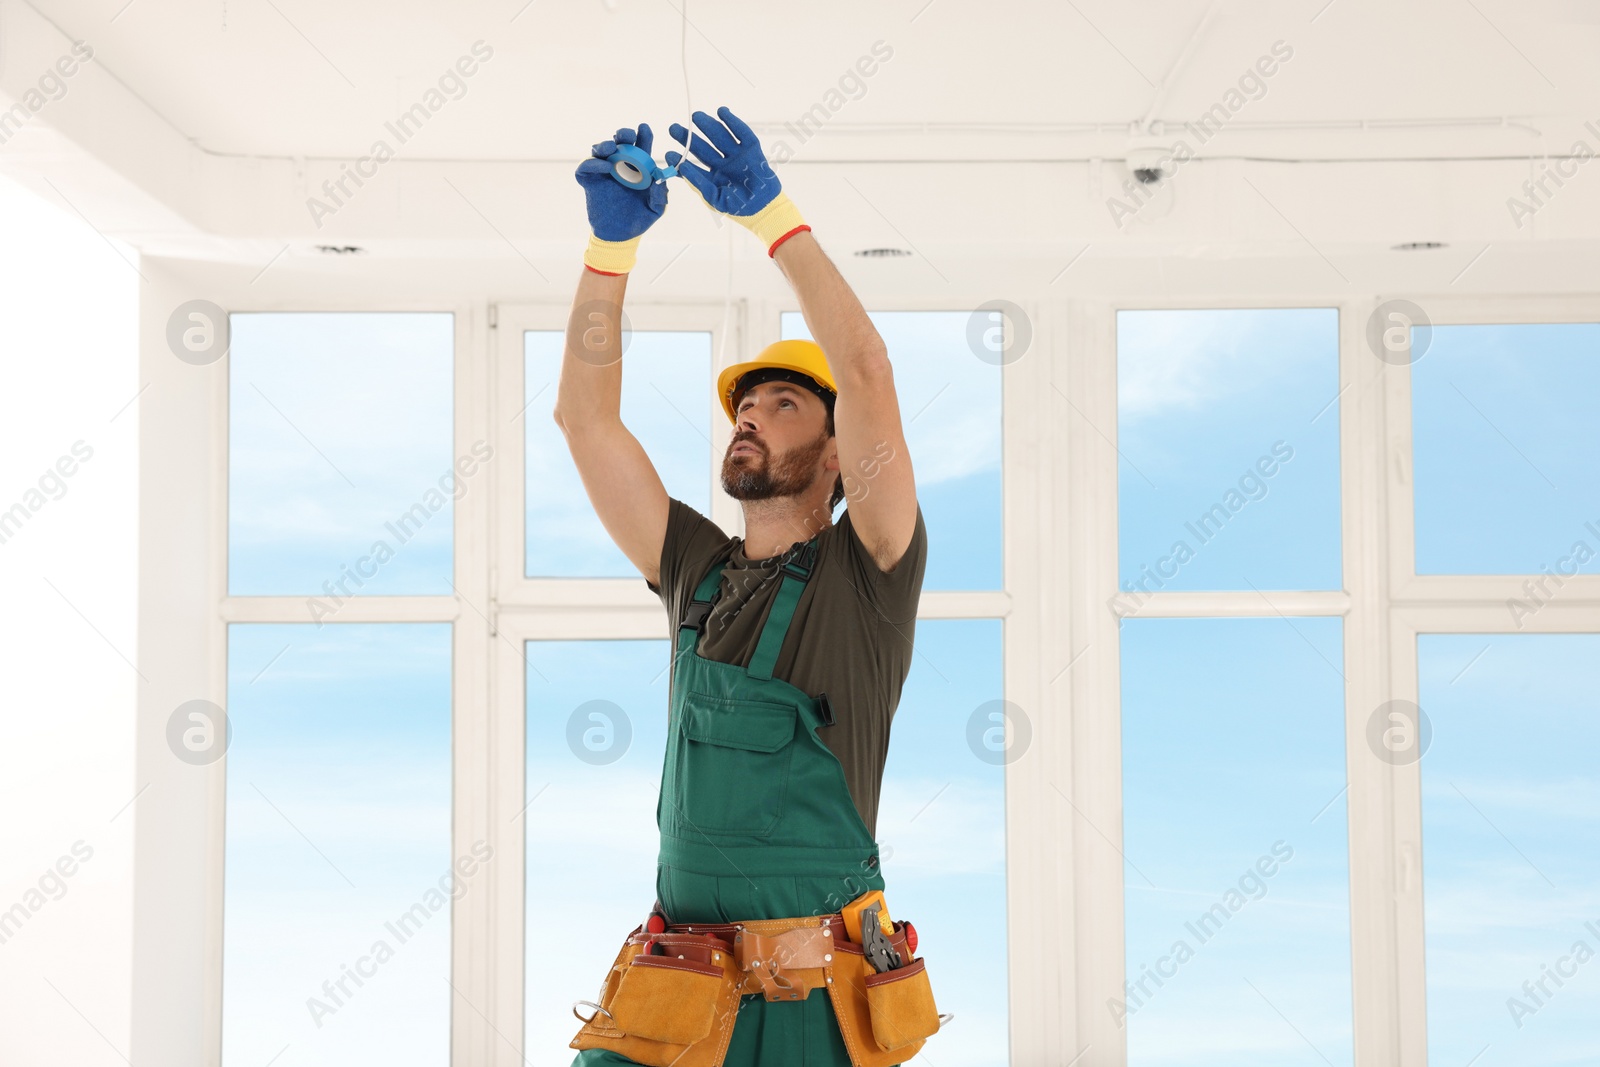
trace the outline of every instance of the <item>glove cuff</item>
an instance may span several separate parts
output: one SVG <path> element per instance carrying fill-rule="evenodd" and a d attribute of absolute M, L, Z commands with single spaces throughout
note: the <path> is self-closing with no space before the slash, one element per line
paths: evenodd
<path fill-rule="evenodd" d="M 598 273 L 609 275 L 625 274 L 632 270 L 636 262 L 637 251 L 642 235 L 623 241 L 607 241 L 591 234 L 582 259 L 586 267 Z"/>
<path fill-rule="evenodd" d="M 745 216 L 730 216 L 754 233 L 768 250 L 769 257 L 773 256 L 777 247 L 785 240 L 799 232 L 811 229 L 786 193 L 780 191 L 771 202 L 753 215 Z"/>

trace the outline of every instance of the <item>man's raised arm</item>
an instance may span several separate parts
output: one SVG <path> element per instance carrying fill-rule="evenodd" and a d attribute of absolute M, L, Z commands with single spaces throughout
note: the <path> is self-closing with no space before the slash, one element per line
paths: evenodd
<path fill-rule="evenodd" d="M 607 159 L 620 143 L 636 143 L 634 130 L 623 128 L 613 140 L 594 145 L 593 157 L 581 163 L 576 175 L 585 192 L 592 233 L 568 322 L 557 399 L 552 415 L 563 432 L 588 497 L 609 536 L 652 585 L 660 585 L 660 558 L 666 534 L 669 500 L 658 474 L 639 442 L 620 419 L 622 364 L 620 316 L 628 278 L 642 233 L 664 212 L 666 197 L 664 182 L 637 191 L 614 180 Z M 639 125 L 637 146 L 648 153 L 651 139 L 648 125 Z"/>
<path fill-rule="evenodd" d="M 894 569 L 914 535 L 917 505 L 912 465 L 904 440 L 893 376 L 885 344 L 855 294 L 823 250 L 781 186 L 750 127 L 725 107 L 717 109 L 721 120 L 699 111 L 692 118 L 704 137 L 695 136 L 677 123 L 669 131 L 706 169 L 697 168 L 673 151 L 665 155 L 712 209 L 729 215 L 759 237 L 794 288 L 811 334 L 826 355 L 838 389 L 834 414 L 836 443 L 852 524 L 882 571 Z"/>
<path fill-rule="evenodd" d="M 852 290 L 811 233 L 805 230 L 779 245 L 773 256 L 796 292 L 808 327 L 828 358 L 838 389 L 835 411 L 835 438 L 852 524 L 882 571 L 892 570 L 904 554 L 914 535 L 917 505 L 913 471 L 902 428 L 893 373 L 884 342 Z"/>

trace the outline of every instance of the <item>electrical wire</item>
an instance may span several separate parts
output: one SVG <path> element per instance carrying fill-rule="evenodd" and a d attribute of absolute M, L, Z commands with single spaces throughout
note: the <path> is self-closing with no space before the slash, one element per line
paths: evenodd
<path fill-rule="evenodd" d="M 729 331 L 733 293 L 733 266 L 734 248 L 732 227 L 718 214 L 716 220 L 727 232 L 725 295 L 722 321 L 718 336 L 718 347 L 715 364 L 719 368 L 726 365 L 724 358 Z M 686 40 L 689 21 L 687 17 L 687 0 L 680 0 L 680 64 L 684 86 L 686 107 L 686 118 L 684 122 L 687 139 L 692 141 L 695 128 L 692 121 L 693 110 L 686 54 Z M 684 163 L 688 162 L 688 145 L 683 147 Z"/>
<path fill-rule="evenodd" d="M 687 0 L 680 0 L 681 4 L 680 11 L 681 18 L 680 29 L 680 63 L 684 85 L 686 104 L 686 124 L 692 113 L 692 106 L 686 56 L 686 37 L 688 24 L 687 15 Z"/>

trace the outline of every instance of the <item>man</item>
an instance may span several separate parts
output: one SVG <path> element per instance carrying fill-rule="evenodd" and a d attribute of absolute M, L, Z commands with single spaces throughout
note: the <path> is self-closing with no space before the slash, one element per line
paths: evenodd
<path fill-rule="evenodd" d="M 668 738 L 657 816 L 661 837 L 652 932 L 716 926 L 731 944 L 736 923 L 811 917 L 808 935 L 869 889 L 884 889 L 874 837 L 879 789 L 894 710 L 911 663 L 914 622 L 925 567 L 926 539 L 886 347 L 860 304 L 781 188 L 750 128 L 724 107 L 718 120 L 701 111 L 692 115 L 704 138 L 670 127 L 703 168 L 670 151 L 666 156 L 708 205 L 753 231 L 793 286 L 815 341 L 782 341 L 718 374 L 717 392 L 733 427 L 722 463 L 721 486 L 743 506 L 745 537 L 732 537 L 667 492 L 641 446 L 620 420 L 620 310 L 639 239 L 666 207 L 664 181 L 637 190 L 613 179 L 608 159 L 621 143 L 651 151 L 649 126 L 620 130 L 577 169 L 593 231 L 573 305 L 555 413 L 591 501 L 608 533 L 667 607 L 674 637 Z M 712 1004 L 679 987 L 655 986 L 647 1004 L 607 990 L 609 1008 L 578 1034 L 576 1065 L 641 1063 L 832 1064 L 903 1062 L 921 1047 L 917 1039 L 887 1054 L 874 1045 L 857 971 L 836 988 L 803 997 L 762 978 L 719 1006 L 709 1030 L 691 1021 Z M 906 1036 L 926 1035 L 931 995 L 921 1015 L 903 1022 Z M 629 966 L 623 983 L 658 982 L 657 969 Z M 911 965 L 915 945 L 895 923 L 900 964 Z M 836 525 L 831 511 L 847 495 L 850 503 Z"/>

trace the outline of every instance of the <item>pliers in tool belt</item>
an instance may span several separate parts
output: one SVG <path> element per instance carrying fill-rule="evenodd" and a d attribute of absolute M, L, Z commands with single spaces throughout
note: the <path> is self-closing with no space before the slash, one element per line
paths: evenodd
<path fill-rule="evenodd" d="M 902 966 L 902 958 L 882 930 L 878 918 L 879 904 L 873 903 L 861 911 L 861 930 L 864 956 L 878 973 Z"/>

